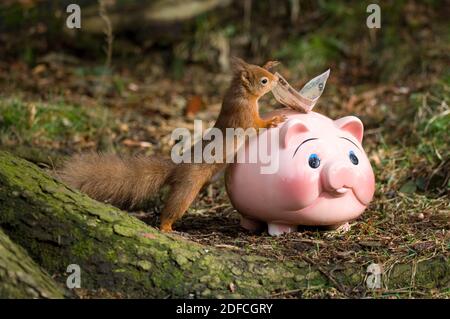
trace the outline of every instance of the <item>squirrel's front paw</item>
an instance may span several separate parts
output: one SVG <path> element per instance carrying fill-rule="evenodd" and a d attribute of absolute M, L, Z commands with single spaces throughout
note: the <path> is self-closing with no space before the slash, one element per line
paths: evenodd
<path fill-rule="evenodd" d="M 266 127 L 269 128 L 275 127 L 279 124 L 283 122 L 287 119 L 287 116 L 283 115 L 279 116 L 275 116 L 271 118 L 268 122 Z"/>

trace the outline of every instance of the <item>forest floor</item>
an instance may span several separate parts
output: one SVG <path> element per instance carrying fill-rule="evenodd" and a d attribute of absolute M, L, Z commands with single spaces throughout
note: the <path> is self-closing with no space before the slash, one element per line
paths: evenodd
<path fill-rule="evenodd" d="M 348 232 L 324 231 L 319 229 L 303 228 L 297 232 L 273 238 L 265 232 L 254 235 L 239 227 L 239 215 L 230 204 L 222 180 L 206 188 L 184 218 L 175 225 L 179 235 L 196 242 L 242 253 L 268 256 L 281 260 L 293 260 L 306 258 L 315 264 L 331 267 L 350 262 L 366 267 L 373 263 L 379 264 L 387 273 L 397 262 L 419 262 L 439 255 L 448 257 L 450 248 L 449 197 L 450 156 L 449 149 L 450 110 L 448 105 L 450 94 L 450 77 L 410 78 L 401 83 L 381 85 L 373 84 L 349 85 L 339 73 L 332 70 L 325 92 L 314 109 L 333 118 L 353 114 L 361 118 L 365 126 L 364 147 L 374 168 L 377 183 L 375 197 L 367 210 L 352 226 Z M 36 163 L 44 169 L 58 168 L 65 157 L 77 152 L 94 150 L 124 154 L 169 154 L 173 142 L 170 138 L 172 130 L 177 127 L 193 128 L 193 118 L 202 119 L 212 126 L 220 108 L 221 98 L 229 80 L 229 75 L 219 74 L 198 66 L 188 66 L 182 76 L 176 79 L 169 75 L 156 58 L 148 58 L 132 65 L 115 62 L 113 73 L 104 75 L 103 69 L 69 56 L 58 54 L 48 54 L 31 67 L 20 61 L 12 64 L 0 63 L 0 146 Z M 365 296 L 386 298 L 415 297 L 450 298 L 450 288 L 438 289 L 434 287 L 416 289 L 413 277 L 408 287 L 396 287 L 386 276 L 384 283 L 386 289 L 364 292 Z M 343 297 L 337 289 L 311 286 L 305 294 L 294 291 L 273 296 L 285 298 L 312 297 Z M 162 206 L 161 198 L 157 198 L 150 209 L 131 213 L 154 227 L 158 225 L 158 214 Z M 316 74 L 304 79 L 296 79 L 295 72 L 282 66 L 279 70 L 297 89 Z M 271 95 L 261 100 L 262 111 L 279 106 Z M 359 296 L 367 289 L 362 288 L 354 296 Z"/>

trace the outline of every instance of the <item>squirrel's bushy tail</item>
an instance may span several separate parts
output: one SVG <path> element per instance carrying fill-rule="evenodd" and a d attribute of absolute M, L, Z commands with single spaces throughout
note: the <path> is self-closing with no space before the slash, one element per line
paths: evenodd
<path fill-rule="evenodd" d="M 89 153 L 74 156 L 66 162 L 62 170 L 57 175 L 68 185 L 78 189 L 94 199 L 101 201 L 108 202 L 115 206 L 126 209 L 140 206 L 160 189 L 166 181 L 176 165 L 170 159 L 157 156 L 146 157 L 144 156 L 139 156 L 123 158 L 113 154 L 105 154 Z"/>

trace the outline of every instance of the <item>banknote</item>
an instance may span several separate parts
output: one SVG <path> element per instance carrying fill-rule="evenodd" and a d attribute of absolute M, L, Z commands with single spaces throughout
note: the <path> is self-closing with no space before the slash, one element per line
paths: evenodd
<path fill-rule="evenodd" d="M 309 99 L 316 100 L 320 97 L 324 89 L 325 85 L 330 73 L 330 69 L 328 69 L 328 70 L 312 79 L 306 84 L 303 87 L 300 91 L 300 95 Z"/>
<path fill-rule="evenodd" d="M 279 77 L 279 82 L 272 91 L 277 101 L 282 104 L 300 112 L 307 112 L 311 111 L 324 90 L 325 85 L 330 73 L 330 69 L 314 78 L 304 85 L 298 93 L 278 72 L 274 74 Z"/>

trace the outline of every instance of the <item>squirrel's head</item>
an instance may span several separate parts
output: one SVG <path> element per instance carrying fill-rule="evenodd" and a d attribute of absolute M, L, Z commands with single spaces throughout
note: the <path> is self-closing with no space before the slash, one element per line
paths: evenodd
<path fill-rule="evenodd" d="M 249 64 L 237 57 L 233 57 L 231 61 L 232 61 L 232 68 L 235 78 L 241 82 L 248 93 L 255 96 L 259 98 L 260 97 L 272 90 L 274 86 L 278 83 L 278 77 L 270 72 L 269 69 L 280 63 L 276 61 L 269 61 L 265 63 L 262 67 L 255 65 Z"/>

